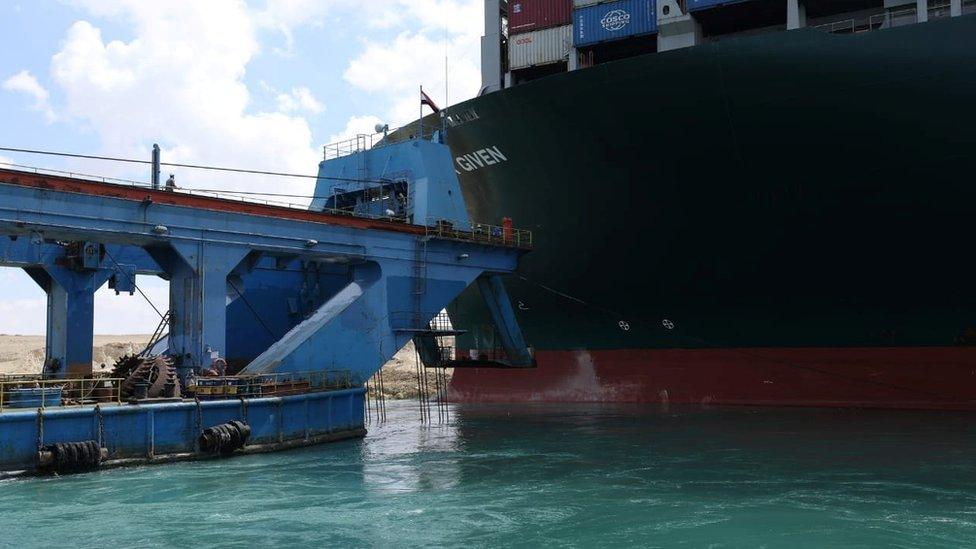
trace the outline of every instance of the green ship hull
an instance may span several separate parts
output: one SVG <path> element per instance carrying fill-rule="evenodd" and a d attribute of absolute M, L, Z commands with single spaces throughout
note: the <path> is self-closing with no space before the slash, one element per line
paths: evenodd
<path fill-rule="evenodd" d="M 754 361 L 815 369 L 827 362 L 858 383 L 867 375 L 898 390 L 917 390 L 921 383 L 939 396 L 942 386 L 963 388 L 949 400 L 970 403 L 976 399 L 976 261 L 972 252 L 973 219 L 976 218 L 976 16 L 853 35 L 830 35 L 813 29 L 730 39 L 672 52 L 650 54 L 542 79 L 486 95 L 447 109 L 447 133 L 471 217 L 478 222 L 498 224 L 503 216 L 534 231 L 535 249 L 507 285 L 541 368 L 534 374 L 462 372 L 455 381 L 455 397 L 479 400 L 524 399 L 533 374 L 550 380 L 573 374 L 581 353 L 624 353 L 625 371 L 600 377 L 600 361 L 595 366 L 598 384 L 615 383 L 614 376 L 657 378 L 655 352 L 698 352 L 683 371 L 681 357 L 673 358 L 675 380 L 727 371 L 731 356 L 756 353 Z M 715 389 L 683 391 L 687 401 L 826 403 L 829 395 L 738 399 Z M 458 325 L 477 326 L 483 322 L 477 296 L 468 294 L 451 311 Z M 457 341 L 461 356 L 493 347 L 491 333 L 477 329 Z M 640 394 L 623 400 L 675 399 L 667 387 L 637 383 Z M 908 376 L 890 380 L 881 362 L 914 356 Z M 541 400 L 587 400 L 576 394 L 531 393 Z M 870 389 L 843 401 L 873 405 Z M 938 378 L 935 389 L 922 376 Z"/>

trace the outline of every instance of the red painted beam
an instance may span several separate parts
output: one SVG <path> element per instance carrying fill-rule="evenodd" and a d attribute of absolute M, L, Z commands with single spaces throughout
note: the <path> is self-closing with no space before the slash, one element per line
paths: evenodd
<path fill-rule="evenodd" d="M 52 175 L 0 168 L 0 183 L 51 190 L 143 202 L 149 199 L 154 203 L 235 213 L 322 223 L 359 229 L 381 230 L 421 235 L 426 234 L 426 227 L 406 223 L 310 211 L 286 207 L 160 190 Z"/>

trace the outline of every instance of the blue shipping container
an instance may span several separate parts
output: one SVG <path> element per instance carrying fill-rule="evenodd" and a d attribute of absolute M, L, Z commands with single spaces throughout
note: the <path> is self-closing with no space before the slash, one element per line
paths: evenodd
<path fill-rule="evenodd" d="M 574 46 L 583 46 L 605 41 L 615 40 L 657 32 L 656 17 L 656 0 L 619 0 L 614 2 L 598 4 L 577 9 L 574 14 Z"/>
<path fill-rule="evenodd" d="M 749 0 L 688 0 L 688 12 L 695 11 L 726 5 L 742 3 Z"/>

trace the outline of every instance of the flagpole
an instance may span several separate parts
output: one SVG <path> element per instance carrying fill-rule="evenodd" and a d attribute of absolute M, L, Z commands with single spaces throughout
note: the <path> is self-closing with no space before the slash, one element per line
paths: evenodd
<path fill-rule="evenodd" d="M 419 117 L 418 121 L 419 125 L 419 138 L 423 140 L 423 124 L 422 120 L 423 116 L 423 92 L 422 85 L 420 85 L 420 94 Z"/>
<path fill-rule="evenodd" d="M 449 97 L 448 74 L 448 57 L 445 51 L 444 65 L 445 75 L 445 91 L 444 108 L 446 109 L 449 105 Z M 446 112 L 441 113 L 440 122 L 441 120 L 440 128 L 442 139 L 444 138 L 446 131 L 446 126 L 445 122 L 446 116 Z M 446 51 L 446 37 L 445 39 L 445 49 Z"/>

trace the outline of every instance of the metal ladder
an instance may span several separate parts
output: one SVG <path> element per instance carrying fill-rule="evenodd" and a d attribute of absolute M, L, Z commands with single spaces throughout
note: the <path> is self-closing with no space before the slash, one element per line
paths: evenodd
<path fill-rule="evenodd" d="M 168 327 L 171 316 L 171 311 L 167 310 L 154 331 L 147 345 L 137 356 L 142 357 L 147 356 L 152 349 L 161 339 L 167 335 L 166 329 Z"/>
<path fill-rule="evenodd" d="M 411 327 L 416 330 L 424 329 L 423 323 L 424 315 L 422 310 L 423 298 L 426 292 L 427 280 L 427 235 L 418 237 L 415 247 L 413 266 L 413 276 L 414 282 L 412 294 L 413 300 L 413 307 L 411 323 Z M 415 336 L 413 340 L 415 348 L 415 361 L 418 389 L 418 398 L 420 407 L 421 423 L 430 423 L 430 403 L 426 369 L 420 359 L 419 348 L 422 336 Z"/>
<path fill-rule="evenodd" d="M 427 235 L 418 237 L 414 252 L 413 271 L 413 276 L 414 282 L 412 294 L 413 298 L 413 314 L 411 327 L 415 329 L 422 329 L 423 313 L 422 309 L 423 297 L 426 293 L 427 279 Z"/>
<path fill-rule="evenodd" d="M 367 175 L 366 156 L 365 151 L 369 148 L 367 145 L 367 136 L 363 135 L 359 135 L 357 139 L 357 144 L 356 149 L 359 154 L 358 165 L 358 177 L 362 183 L 366 183 Z"/>

